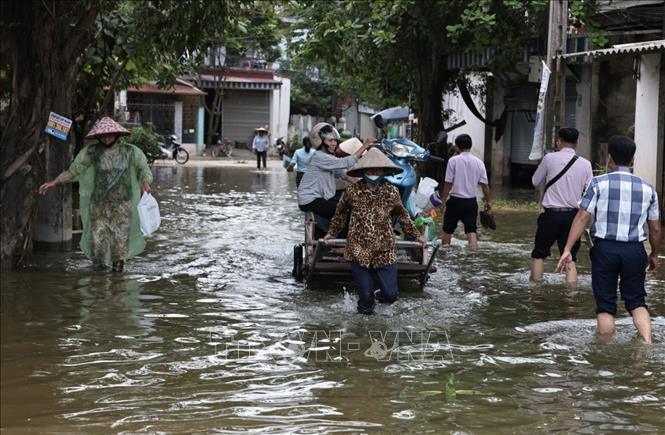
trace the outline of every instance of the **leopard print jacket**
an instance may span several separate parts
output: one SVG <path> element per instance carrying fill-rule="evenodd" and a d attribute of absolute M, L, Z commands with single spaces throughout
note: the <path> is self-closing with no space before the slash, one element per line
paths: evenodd
<path fill-rule="evenodd" d="M 329 229 L 328 234 L 334 237 L 341 231 L 350 216 L 349 227 L 344 257 L 348 261 L 356 261 L 364 268 L 380 268 L 396 262 L 396 254 L 394 246 L 395 237 L 391 222 L 391 215 L 397 215 L 404 231 L 409 238 L 416 239 L 421 235 L 411 220 L 407 211 L 402 204 L 397 188 L 386 183 L 382 183 L 374 189 L 365 181 L 361 181 L 348 187 L 340 199 Z"/>

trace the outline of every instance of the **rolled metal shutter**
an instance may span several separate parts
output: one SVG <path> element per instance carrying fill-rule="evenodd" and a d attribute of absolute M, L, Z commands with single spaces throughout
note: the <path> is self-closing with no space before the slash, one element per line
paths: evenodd
<path fill-rule="evenodd" d="M 237 90 L 227 89 L 225 92 L 222 111 L 223 112 L 222 125 L 222 135 L 235 142 L 244 143 L 247 148 L 251 149 L 251 143 L 253 136 L 254 129 L 261 126 L 269 125 L 270 117 L 270 91 L 264 90 Z"/>
<path fill-rule="evenodd" d="M 532 119 L 535 119 L 535 112 L 531 113 L 530 121 L 526 112 L 512 112 L 511 117 L 511 163 L 530 165 L 537 165 L 538 161 L 529 160 L 529 156 L 532 148 L 535 123 Z"/>

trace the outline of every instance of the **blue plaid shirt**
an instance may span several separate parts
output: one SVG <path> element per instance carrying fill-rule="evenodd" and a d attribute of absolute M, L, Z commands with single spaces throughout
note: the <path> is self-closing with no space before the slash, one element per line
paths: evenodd
<path fill-rule="evenodd" d="M 618 167 L 612 172 L 592 178 L 579 204 L 579 208 L 595 215 L 591 229 L 591 235 L 598 238 L 626 242 L 640 242 L 646 240 L 647 236 L 644 228 L 647 220 L 659 220 L 659 214 L 658 199 L 654 188 L 639 177 L 632 175 L 627 167 Z"/>

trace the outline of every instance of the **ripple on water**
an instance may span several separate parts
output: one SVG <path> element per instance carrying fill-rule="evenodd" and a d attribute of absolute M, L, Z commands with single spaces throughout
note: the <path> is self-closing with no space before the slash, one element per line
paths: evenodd
<path fill-rule="evenodd" d="M 56 427 L 85 432 L 111 427 L 115 433 L 203 433 L 446 432 L 460 427 L 483 434 L 506 426 L 526 432 L 594 432 L 631 431 L 655 432 L 663 411 L 665 322 L 662 317 L 653 319 L 655 343 L 649 350 L 636 343 L 630 319 L 620 319 L 615 340 L 601 344 L 595 339 L 588 265 L 581 263 L 578 287 L 563 290 L 561 274 L 547 273 L 539 286 L 527 281 L 535 215 L 514 215 L 497 233 L 481 232 L 481 248 L 475 252 L 467 251 L 465 241 L 456 236 L 451 247 L 443 247 L 436 261 L 438 269 L 422 293 L 402 287 L 400 300 L 391 307 L 380 306 L 377 317 L 357 316 L 354 284 L 331 281 L 307 290 L 290 278 L 292 245 L 302 242 L 302 218 L 288 174 L 275 170 L 265 174 L 246 174 L 242 169 L 158 168 L 155 187 L 163 214 L 162 229 L 148 240 L 147 252 L 127 263 L 129 273 L 118 279 L 93 274 L 82 254 L 73 253 L 63 264 L 66 278 L 35 280 L 42 272 L 20 276 L 35 288 L 50 288 L 48 293 L 17 291 L 6 294 L 3 277 L 3 369 L 22 366 L 31 359 L 22 353 L 8 363 L 5 341 L 6 318 L 17 318 L 18 342 L 34 341 L 39 348 L 31 382 L 43 380 L 56 395 L 55 412 L 40 409 L 40 416 L 57 415 Z M 388 351 L 381 360 L 365 354 L 372 344 L 372 332 L 432 333 L 426 342 L 384 340 Z M 46 329 L 48 338 L 57 334 L 57 364 L 50 359 L 41 335 Z M 316 359 L 343 344 L 357 344 L 357 350 L 335 353 L 340 359 Z M 649 293 L 658 313 L 663 305 L 662 291 Z M 647 277 L 650 288 L 663 289 L 662 277 Z M 19 310 L 5 309 L 7 296 L 19 300 Z M 329 337 L 312 340 L 313 331 L 328 331 Z M 40 310 L 41 297 L 48 307 Z M 28 294 L 30 303 L 20 302 Z"/>
<path fill-rule="evenodd" d="M 392 417 L 397 419 L 404 420 L 412 420 L 416 418 L 416 413 L 412 410 L 403 410 L 401 411 L 392 413 Z"/>

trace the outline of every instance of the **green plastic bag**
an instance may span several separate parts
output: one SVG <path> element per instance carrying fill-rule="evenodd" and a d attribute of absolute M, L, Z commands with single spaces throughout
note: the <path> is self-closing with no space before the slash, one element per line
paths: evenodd
<path fill-rule="evenodd" d="M 437 236 L 436 231 L 436 227 L 433 218 L 431 217 L 418 216 L 415 220 L 414 224 L 419 229 L 423 226 L 429 224 L 427 235 L 427 241 L 431 241 L 435 240 Z"/>

